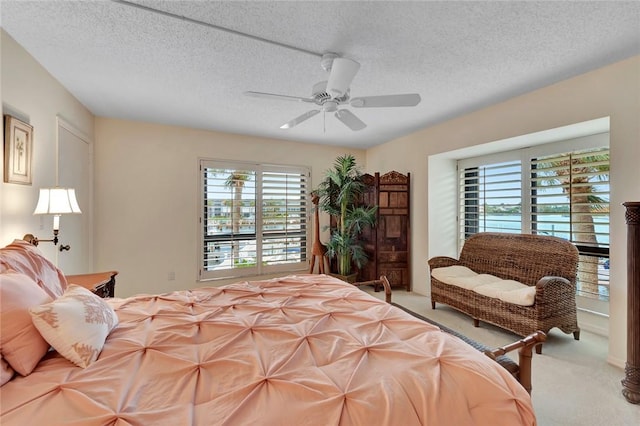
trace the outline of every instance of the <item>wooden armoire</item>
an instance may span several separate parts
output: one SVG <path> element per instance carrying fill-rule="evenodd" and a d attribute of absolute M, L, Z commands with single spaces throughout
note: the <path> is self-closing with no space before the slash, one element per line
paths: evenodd
<path fill-rule="evenodd" d="M 410 245 L 410 173 L 404 175 L 395 171 L 391 171 L 382 175 L 378 171 L 374 175 L 368 174 L 362 175 L 367 188 L 363 195 L 363 205 L 378 205 L 376 226 L 365 230 L 361 236 L 362 241 L 369 260 L 359 271 L 358 281 L 367 281 L 377 279 L 382 275 L 386 276 L 393 287 L 401 287 L 409 291 L 411 290 Z"/>

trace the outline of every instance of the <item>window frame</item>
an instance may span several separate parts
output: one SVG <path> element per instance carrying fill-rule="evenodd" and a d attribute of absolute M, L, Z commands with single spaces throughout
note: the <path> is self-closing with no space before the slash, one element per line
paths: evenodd
<path fill-rule="evenodd" d="M 232 160 L 226 160 L 206 158 L 199 158 L 198 165 L 198 240 L 198 252 L 197 273 L 198 281 L 204 281 L 236 278 L 280 273 L 305 271 L 308 267 L 308 260 L 311 244 L 311 204 L 310 200 L 311 184 L 311 168 L 307 166 L 293 165 L 265 164 Z M 215 270 L 209 270 L 204 266 L 205 261 L 207 240 L 205 229 L 207 207 L 205 168 L 251 171 L 255 173 L 255 196 L 252 201 L 255 205 L 255 232 L 252 234 L 256 243 L 256 259 L 262 259 L 254 265 L 246 267 L 232 267 Z M 304 241 L 300 248 L 300 261 L 296 262 L 273 264 L 264 264 L 265 260 L 262 249 L 263 243 L 268 234 L 264 234 L 263 221 L 263 197 L 264 193 L 263 176 L 270 173 L 299 174 L 304 177 L 303 181 L 300 202 L 304 220 L 301 224 L 303 229 L 300 233 Z"/>
<path fill-rule="evenodd" d="M 609 147 L 609 131 L 600 133 L 552 142 L 535 146 L 474 157 L 463 158 L 457 161 L 457 227 L 458 253 L 464 243 L 464 235 L 462 227 L 465 220 L 463 208 L 461 202 L 465 195 L 460 192 L 461 186 L 461 177 L 466 169 L 479 168 L 484 166 L 512 161 L 520 161 L 522 177 L 521 200 L 521 233 L 533 233 L 532 218 L 535 214 L 532 210 L 533 189 L 531 171 L 532 160 L 543 157 L 568 152 L 576 152 L 585 150 Z M 608 300 L 599 300 L 583 296 L 578 291 L 577 296 L 580 305 L 586 306 L 586 309 L 607 315 L 609 307 Z M 573 242 L 582 254 L 603 254 L 603 250 L 594 247 L 586 248 L 581 244 Z M 609 192 L 611 188 L 609 181 Z"/>

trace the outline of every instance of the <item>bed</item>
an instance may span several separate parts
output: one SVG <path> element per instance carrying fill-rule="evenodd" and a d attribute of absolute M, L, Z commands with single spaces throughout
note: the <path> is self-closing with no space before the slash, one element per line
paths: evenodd
<path fill-rule="evenodd" d="M 504 368 L 455 337 L 351 285 L 326 275 L 293 275 L 280 278 L 128 298 L 99 299 L 105 314 L 116 313 L 101 348 L 83 369 L 57 350 L 49 349 L 28 374 L 13 373 L 0 389 L 0 424 L 145 425 L 293 425 L 532 425 L 536 423 L 529 394 Z M 33 323 L 49 308 L 80 288 L 59 277 L 62 295 L 44 297 L 29 308 Z M 5 262 L 2 272 L 3 334 L 9 283 L 25 276 L 40 287 L 47 284 L 15 270 L 15 263 Z M 3 370 L 12 369 L 2 342 Z M 80 333 L 78 325 L 70 334 Z"/>

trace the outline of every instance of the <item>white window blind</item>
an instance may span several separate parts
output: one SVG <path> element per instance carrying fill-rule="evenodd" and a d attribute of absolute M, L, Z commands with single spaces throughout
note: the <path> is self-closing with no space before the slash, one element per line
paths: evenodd
<path fill-rule="evenodd" d="M 202 160 L 200 166 L 203 198 L 201 214 L 202 244 L 199 274 L 201 279 L 254 275 L 287 270 L 296 270 L 306 267 L 306 259 L 308 235 L 308 199 L 310 171 L 303 167 L 279 166 Z"/>

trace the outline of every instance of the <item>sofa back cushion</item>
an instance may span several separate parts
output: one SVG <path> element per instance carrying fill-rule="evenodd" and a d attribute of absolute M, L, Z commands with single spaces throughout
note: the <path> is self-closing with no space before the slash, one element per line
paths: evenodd
<path fill-rule="evenodd" d="M 545 276 L 557 276 L 565 278 L 575 285 L 578 260 L 578 252 L 574 245 L 568 241 L 555 237 L 529 234 L 493 233 L 476 233 L 465 242 L 459 258 L 460 263 L 479 274 L 491 274 L 507 280 L 514 280 L 530 286 L 535 285 L 539 279 Z"/>

